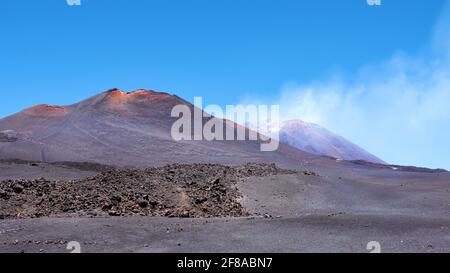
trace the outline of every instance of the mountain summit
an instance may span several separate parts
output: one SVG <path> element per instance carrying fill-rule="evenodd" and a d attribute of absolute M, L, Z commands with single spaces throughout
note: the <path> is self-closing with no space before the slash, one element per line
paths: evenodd
<path fill-rule="evenodd" d="M 333 133 L 317 124 L 309 123 L 299 120 L 291 120 L 281 124 L 279 134 L 280 142 L 287 144 L 306 152 L 318 155 L 330 156 L 337 159 L 346 160 L 361 160 L 374 163 L 385 164 L 382 160 L 373 155 L 342 137 Z"/>
<path fill-rule="evenodd" d="M 11 158 L 49 162 L 68 161 L 94 162 L 112 165 L 145 167 L 173 163 L 206 163 L 239 164 L 250 162 L 275 163 L 287 167 L 295 167 L 305 160 L 322 159 L 283 144 L 276 152 L 260 152 L 260 141 L 174 141 L 171 136 L 171 128 L 176 119 L 171 117 L 171 111 L 174 106 L 184 104 L 192 109 L 193 105 L 174 95 L 142 89 L 131 92 L 127 92 L 116 89 L 111 89 L 77 103 L 66 106 L 40 105 L 32 107 L 0 120 L 0 132 L 7 132 L 0 139 L 0 158 L 7 159 Z M 236 126 L 229 122 L 223 122 L 229 126 Z"/>

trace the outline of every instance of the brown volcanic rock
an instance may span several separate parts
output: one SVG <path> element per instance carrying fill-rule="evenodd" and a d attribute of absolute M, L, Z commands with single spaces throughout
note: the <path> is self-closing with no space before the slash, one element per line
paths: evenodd
<path fill-rule="evenodd" d="M 64 161 L 95 162 L 108 165 L 142 167 L 157 166 L 174 163 L 198 163 L 241 164 L 249 162 L 276 163 L 283 167 L 294 168 L 303 160 L 318 160 L 319 158 L 286 145 L 281 145 L 277 152 L 260 152 L 260 141 L 185 141 L 177 142 L 172 139 L 170 131 L 173 123 L 176 119 L 170 116 L 173 107 L 180 104 L 186 105 L 192 109 L 192 105 L 174 95 L 145 90 L 139 90 L 132 92 L 124 92 L 117 89 L 112 89 L 75 104 L 63 107 L 46 105 L 36 106 L 0 120 L 0 131 L 13 130 L 21 136 L 16 142 L 0 142 L 0 157 L 5 159 L 14 158 L 37 161 L 52 162 Z M 224 121 L 229 127 L 234 125 Z"/>
<path fill-rule="evenodd" d="M 134 215 L 180 217 L 210 217 L 243 216 L 248 215 L 238 201 L 240 194 L 236 187 L 237 181 L 242 178 L 254 176 L 265 176 L 292 172 L 281 170 L 274 165 L 249 164 L 239 167 L 232 167 L 208 164 L 183 165 L 176 164 L 158 168 L 151 168 L 144 170 L 113 170 L 105 172 L 93 177 L 76 181 L 49 181 L 44 179 L 32 180 L 10 180 L 0 183 L 0 218 L 29 218 L 55 216 L 127 216 Z"/>

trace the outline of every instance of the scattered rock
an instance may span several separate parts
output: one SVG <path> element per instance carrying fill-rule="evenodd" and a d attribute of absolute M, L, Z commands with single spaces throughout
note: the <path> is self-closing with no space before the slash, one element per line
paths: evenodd
<path fill-rule="evenodd" d="M 143 208 L 147 208 L 149 204 L 146 200 L 139 200 L 138 203 L 139 207 Z"/>
<path fill-rule="evenodd" d="M 239 180 L 252 176 L 265 176 L 295 172 L 280 169 L 274 164 L 269 165 L 252 163 L 243 166 L 231 167 L 214 164 L 195 164 L 191 165 L 177 164 L 143 170 L 129 169 L 109 169 L 95 176 L 75 181 L 52 181 L 41 178 L 36 180 L 11 180 L 0 183 L 0 215 L 5 219 L 49 217 L 56 216 L 75 217 L 84 216 L 95 217 L 133 215 L 177 217 L 232 217 L 249 216 L 238 201 L 241 196 L 237 189 L 236 185 Z"/>
<path fill-rule="evenodd" d="M 122 200 L 123 199 L 119 196 L 112 196 L 110 199 L 112 205 L 115 206 L 119 205 L 119 204 Z"/>
<path fill-rule="evenodd" d="M 108 211 L 112 209 L 112 204 L 105 204 L 102 206 L 102 210 L 104 211 Z"/>
<path fill-rule="evenodd" d="M 15 184 L 13 187 L 13 190 L 14 192 L 19 194 L 23 192 L 24 188 L 23 186 L 19 184 Z"/>
<path fill-rule="evenodd" d="M 3 199 L 8 199 L 8 195 L 6 191 L 0 190 L 0 198 Z"/>
<path fill-rule="evenodd" d="M 186 210 L 182 212 L 180 216 L 183 218 L 188 218 L 189 216 L 189 211 Z"/>
<path fill-rule="evenodd" d="M 114 217 L 121 216 L 121 213 L 120 213 L 116 211 L 110 211 L 109 214 L 111 216 L 116 216 Z"/>
<path fill-rule="evenodd" d="M 303 175 L 308 176 L 320 176 L 318 174 L 312 171 L 303 171 Z"/>
<path fill-rule="evenodd" d="M 201 204 L 207 201 L 207 198 L 205 197 L 201 197 L 203 198 L 196 198 L 195 201 L 196 204 Z"/>

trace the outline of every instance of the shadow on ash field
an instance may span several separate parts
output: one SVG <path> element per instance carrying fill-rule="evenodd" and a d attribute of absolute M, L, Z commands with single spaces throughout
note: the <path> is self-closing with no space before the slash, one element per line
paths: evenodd
<path fill-rule="evenodd" d="M 232 167 L 205 164 L 185 165 L 178 164 L 143 170 L 124 170 L 104 169 L 99 166 L 91 168 L 87 165 L 14 162 L 2 162 L 0 166 L 2 182 L 0 186 L 0 214 L 4 219 L 0 221 L 0 252 L 69 252 L 66 247 L 68 241 L 79 241 L 82 252 L 368 252 L 365 247 L 369 241 L 379 241 L 383 252 L 450 252 L 450 174 L 445 173 L 401 171 L 346 163 L 337 168 L 316 166 L 308 170 L 304 165 L 293 171 L 282 170 L 273 165 L 254 164 Z"/>

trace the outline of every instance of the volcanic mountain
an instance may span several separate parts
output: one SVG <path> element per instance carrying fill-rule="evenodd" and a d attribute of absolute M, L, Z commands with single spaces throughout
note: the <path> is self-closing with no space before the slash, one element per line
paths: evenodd
<path fill-rule="evenodd" d="M 300 120 L 293 120 L 282 123 L 280 127 L 280 142 L 289 145 L 306 152 L 318 155 L 327 156 L 343 160 L 361 160 L 374 163 L 385 164 L 383 161 L 356 145 L 342 137 L 333 133 L 326 129 L 318 125 L 312 123 L 308 123 Z"/>
<path fill-rule="evenodd" d="M 170 117 L 173 106 L 183 104 L 193 109 L 191 104 L 174 95 L 146 90 L 139 90 L 127 93 L 117 89 L 112 89 L 75 104 L 67 106 L 37 105 L 0 120 L 0 159 L 18 159 L 51 162 L 71 161 L 76 162 L 93 162 L 111 165 L 141 167 L 162 165 L 172 163 L 206 163 L 239 164 L 250 162 L 275 163 L 287 167 L 294 167 L 306 160 L 326 160 L 282 144 L 276 152 L 260 152 L 260 141 L 174 141 L 171 136 L 171 127 L 177 118 Z M 238 126 L 228 121 L 223 121 L 228 126 Z"/>

